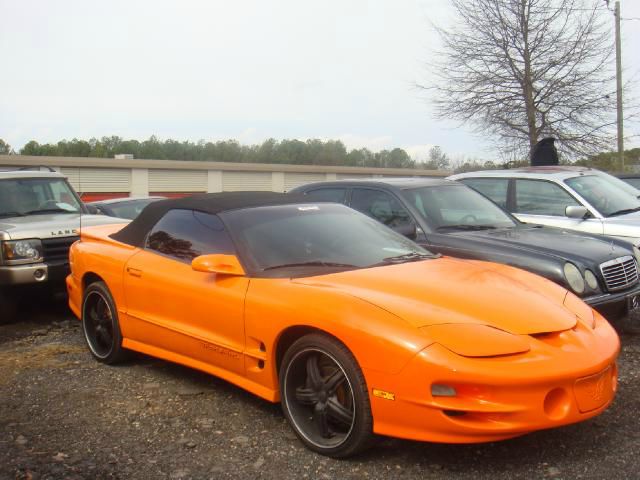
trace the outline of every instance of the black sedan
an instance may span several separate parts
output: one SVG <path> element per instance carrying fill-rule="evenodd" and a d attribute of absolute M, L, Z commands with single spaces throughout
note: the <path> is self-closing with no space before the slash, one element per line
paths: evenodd
<path fill-rule="evenodd" d="M 147 205 L 156 201 L 165 199 L 166 197 L 156 196 L 150 197 L 125 197 L 121 198 L 98 201 L 87 203 L 87 206 L 91 209 L 95 208 L 95 213 L 104 215 L 132 220 L 136 218 L 139 214 Z"/>
<path fill-rule="evenodd" d="M 606 237 L 522 223 L 475 190 L 456 182 L 437 179 L 402 178 L 381 178 L 368 180 L 348 180 L 314 183 L 295 188 L 292 192 L 305 194 L 316 200 L 343 203 L 372 217 L 434 252 L 457 257 L 483 260 L 507 264 L 527 270 L 545 277 L 572 291 L 589 304 L 610 318 L 622 316 L 640 306 L 640 290 L 638 264 L 640 260 L 640 251 L 627 242 Z"/>

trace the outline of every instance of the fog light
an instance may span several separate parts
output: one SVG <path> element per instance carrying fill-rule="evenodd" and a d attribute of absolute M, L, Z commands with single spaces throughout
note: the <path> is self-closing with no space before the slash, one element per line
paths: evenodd
<path fill-rule="evenodd" d="M 447 385 L 441 384 L 433 384 L 431 387 L 431 395 L 435 397 L 436 396 L 440 396 L 453 397 L 457 395 L 455 388 Z"/>
<path fill-rule="evenodd" d="M 550 419 L 558 421 L 563 419 L 569 414 L 571 402 L 571 397 L 565 389 L 561 388 L 555 388 L 546 395 L 543 406 L 546 414 Z"/>
<path fill-rule="evenodd" d="M 35 269 L 34 276 L 35 280 L 40 281 L 44 280 L 46 273 L 44 269 L 37 269 L 36 271 Z"/>

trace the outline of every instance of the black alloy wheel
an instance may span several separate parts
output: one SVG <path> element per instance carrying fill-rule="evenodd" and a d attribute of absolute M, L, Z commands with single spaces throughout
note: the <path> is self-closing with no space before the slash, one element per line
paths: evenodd
<path fill-rule="evenodd" d="M 114 301 L 106 285 L 102 282 L 95 282 L 86 289 L 83 299 L 82 312 L 82 325 L 85 338 L 90 351 L 94 358 L 101 362 L 109 364 L 116 363 L 124 358 L 125 352 L 121 345 L 122 339 Z"/>
<path fill-rule="evenodd" d="M 344 345 L 331 337 L 318 334 L 312 334 L 301 338 L 290 347 L 283 360 L 280 372 L 280 383 L 283 411 L 299 438 L 311 449 L 324 455 L 340 458 L 354 455 L 367 447 L 372 439 L 372 418 L 365 380 L 360 369 L 352 355 Z"/>

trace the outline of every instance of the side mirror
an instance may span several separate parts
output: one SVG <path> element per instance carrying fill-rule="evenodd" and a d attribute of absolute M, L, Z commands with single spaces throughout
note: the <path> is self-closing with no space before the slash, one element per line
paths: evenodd
<path fill-rule="evenodd" d="M 201 255 L 192 260 L 192 269 L 199 272 L 225 274 L 225 275 L 244 276 L 245 272 L 238 259 L 235 255 L 217 254 L 211 254 L 207 255 Z"/>
<path fill-rule="evenodd" d="M 414 241 L 417 237 L 417 231 L 415 223 L 411 222 L 411 223 L 399 225 L 391 228 L 396 232 Z"/>
<path fill-rule="evenodd" d="M 587 216 L 588 212 L 587 208 L 583 206 L 567 206 L 565 210 L 565 215 L 570 218 L 583 219 Z"/>
<path fill-rule="evenodd" d="M 95 205 L 91 205 L 85 204 L 86 207 L 90 215 L 91 214 L 96 215 L 101 213 L 97 207 Z"/>

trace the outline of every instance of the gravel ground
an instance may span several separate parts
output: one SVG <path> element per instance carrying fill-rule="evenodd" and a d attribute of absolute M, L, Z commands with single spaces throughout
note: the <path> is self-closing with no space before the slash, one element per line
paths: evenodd
<path fill-rule="evenodd" d="M 338 461 L 315 455 L 302 446 L 287 425 L 278 405 L 269 404 L 223 381 L 195 371 L 140 355 L 115 368 L 95 363 L 84 346 L 80 326 L 63 305 L 41 305 L 26 313 L 20 323 L 0 326 L 0 479 L 99 479 L 103 478 L 172 479 L 262 478 L 267 479 L 355 479 L 370 478 L 485 479 L 582 478 L 599 479 L 638 478 L 640 470 L 640 383 L 640 335 L 622 335 L 623 351 L 620 360 L 620 389 L 615 403 L 601 417 L 576 425 L 532 434 L 512 440 L 482 445 L 445 445 L 381 439 L 374 448 L 354 459 Z"/>

